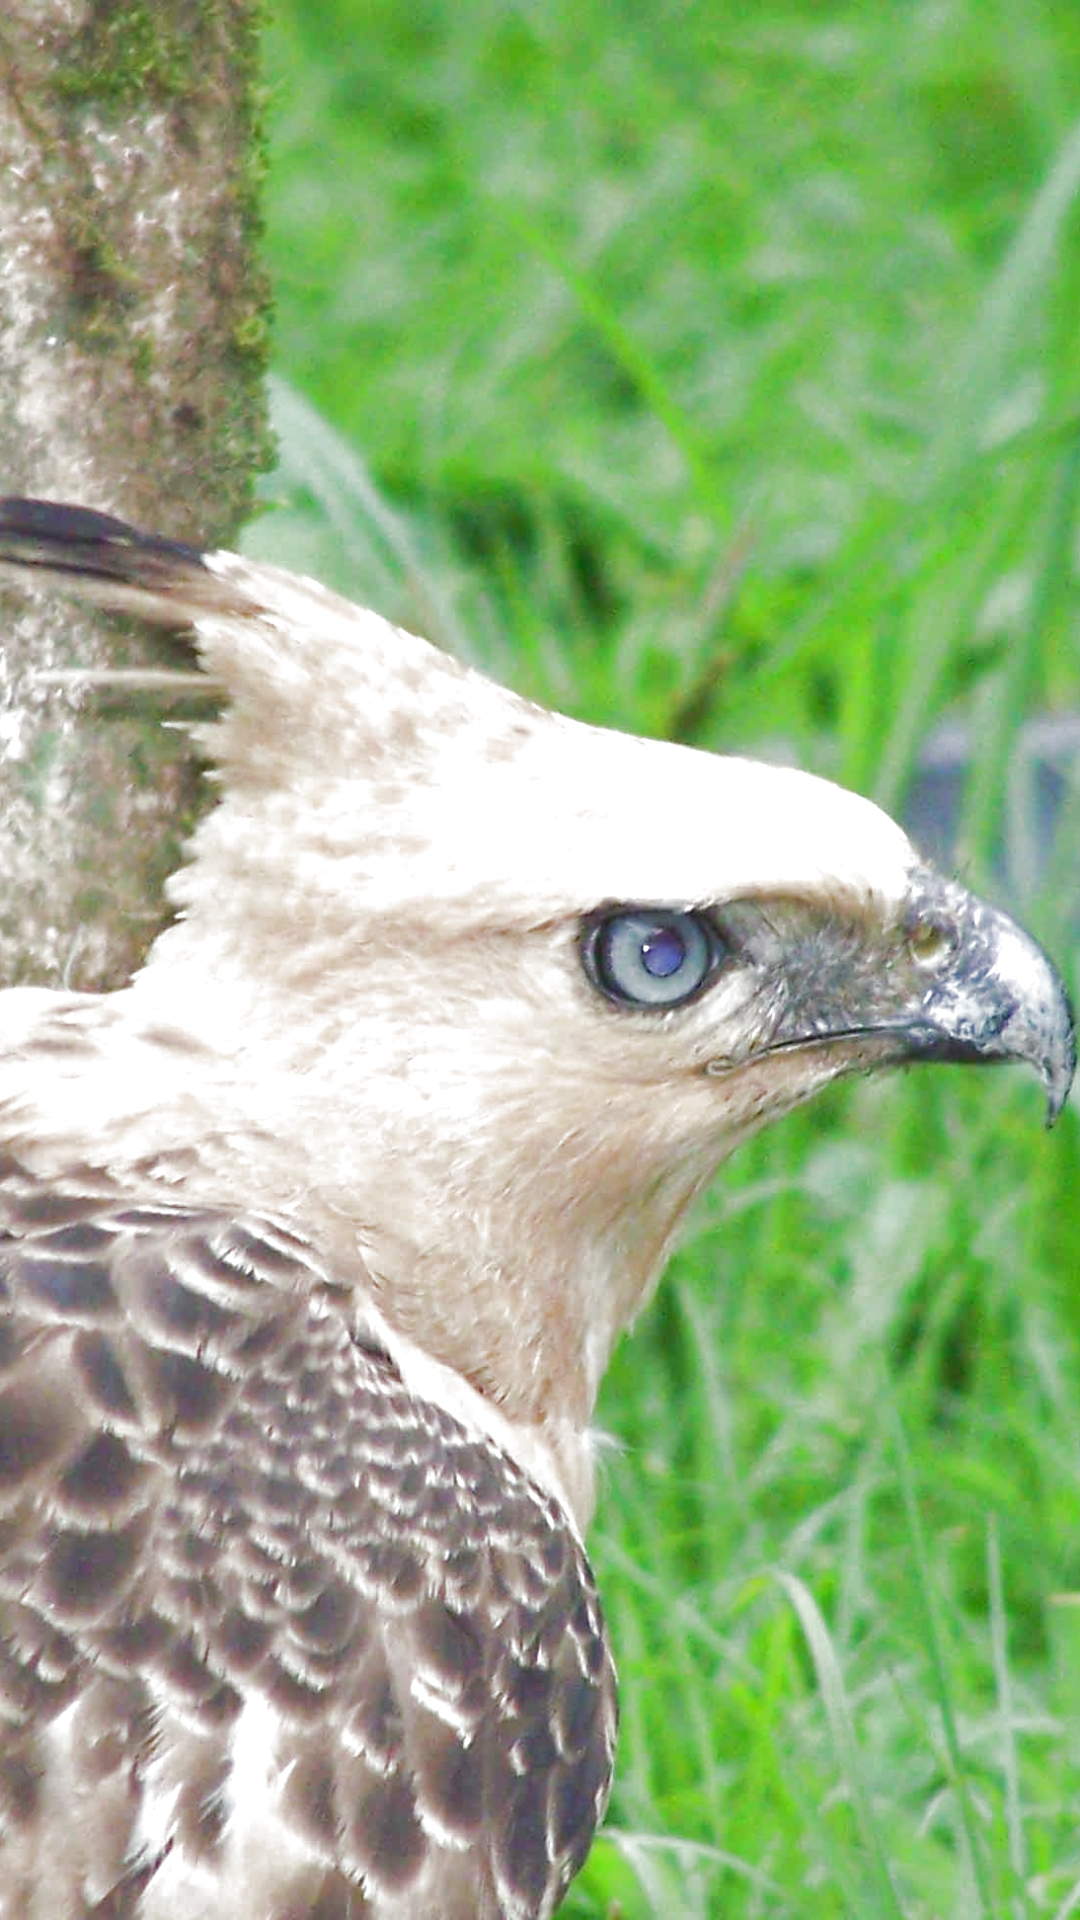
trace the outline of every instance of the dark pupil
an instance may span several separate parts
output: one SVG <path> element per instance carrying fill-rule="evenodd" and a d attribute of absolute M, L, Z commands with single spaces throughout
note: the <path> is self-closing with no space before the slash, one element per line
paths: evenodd
<path fill-rule="evenodd" d="M 641 947 L 642 962 L 646 971 L 654 978 L 667 978 L 676 973 L 685 960 L 686 952 L 684 942 L 677 932 L 669 928 L 657 930 L 644 938 Z"/>

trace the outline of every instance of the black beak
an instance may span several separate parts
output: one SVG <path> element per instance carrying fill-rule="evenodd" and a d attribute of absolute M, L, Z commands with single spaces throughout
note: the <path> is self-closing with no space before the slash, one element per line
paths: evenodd
<path fill-rule="evenodd" d="M 909 1058 L 976 1063 L 1016 1060 L 1030 1063 L 1039 1074 L 1047 1093 L 1049 1126 L 1058 1117 L 1068 1096 L 1076 1067 L 1075 1023 L 1069 997 L 1062 978 L 1044 950 L 1007 915 L 935 876 L 938 899 L 929 910 L 929 924 L 955 929 L 943 963 L 928 969 L 926 988 L 915 1016 L 903 1022 Z"/>
<path fill-rule="evenodd" d="M 765 916 L 743 908 L 739 937 L 774 987 L 766 1002 L 777 1009 L 769 1030 L 749 1043 L 745 1058 L 786 1051 L 820 1051 L 832 1055 L 840 1071 L 855 1071 L 919 1060 L 979 1064 L 1012 1060 L 1028 1062 L 1040 1074 L 1048 1098 L 1048 1125 L 1058 1117 L 1069 1094 L 1076 1065 L 1074 1017 L 1064 982 L 1048 956 L 1008 915 L 983 902 L 958 883 L 925 868 L 914 872 L 906 912 L 881 943 L 863 940 L 857 920 L 833 926 L 773 909 Z M 743 1057 L 715 1061 L 712 1072 L 737 1069 Z"/>

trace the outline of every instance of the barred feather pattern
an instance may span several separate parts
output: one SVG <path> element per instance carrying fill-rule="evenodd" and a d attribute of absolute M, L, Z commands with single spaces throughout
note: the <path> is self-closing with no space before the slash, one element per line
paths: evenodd
<path fill-rule="evenodd" d="M 92 1169 L 43 1184 L 10 1159 L 0 1166 L 0 1915 L 5 1920 L 304 1920 L 545 1920 L 583 1860 L 609 1794 L 615 1729 L 615 1680 L 592 1573 L 563 1509 L 488 1436 L 406 1388 L 393 1357 L 307 1243 L 273 1219 L 190 1205 L 128 1200 Z"/>

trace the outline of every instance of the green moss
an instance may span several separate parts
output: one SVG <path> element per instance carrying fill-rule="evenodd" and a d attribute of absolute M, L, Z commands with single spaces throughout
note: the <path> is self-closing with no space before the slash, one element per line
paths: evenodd
<path fill-rule="evenodd" d="M 130 364 L 137 379 L 142 382 L 148 379 L 152 371 L 154 362 L 152 346 L 147 337 L 141 337 L 131 342 Z"/>
<path fill-rule="evenodd" d="M 135 275 L 106 237 L 95 225 L 88 211 L 82 229 L 72 236 L 70 288 L 72 304 L 77 313 L 80 337 L 88 344 L 113 349 L 123 341 L 125 314 L 139 292 Z"/>
<path fill-rule="evenodd" d="M 267 350 L 269 329 L 266 313 L 254 306 L 238 320 L 233 329 L 233 341 L 238 351 L 244 355 L 253 354 L 264 360 Z"/>
<path fill-rule="evenodd" d="M 258 260 L 264 241 L 263 193 L 267 174 L 267 144 L 266 117 L 271 93 L 263 81 L 260 61 L 261 37 L 267 15 L 262 0 L 253 0 L 244 13 L 238 9 L 236 20 L 243 23 L 241 46 L 235 57 L 237 79 L 236 100 L 246 123 L 242 169 L 235 186 L 236 203 L 254 260 Z M 269 272 L 254 263 L 247 279 L 249 294 L 246 306 L 233 324 L 233 348 L 239 360 L 241 377 L 246 386 L 264 382 L 271 358 L 273 294 Z M 249 476 L 268 471 L 276 464 L 277 448 L 263 409 L 256 429 L 248 416 L 242 429 L 250 440 Z M 250 477 L 244 501 L 244 518 L 253 507 L 253 486 Z"/>
<path fill-rule="evenodd" d="M 112 0 L 97 0 L 77 43 L 77 61 L 55 77 L 55 94 L 69 100 L 88 99 L 126 104 L 150 96 L 162 101 L 180 97 L 193 86 L 196 37 L 169 30 L 156 11 L 142 0 L 116 6 Z"/>

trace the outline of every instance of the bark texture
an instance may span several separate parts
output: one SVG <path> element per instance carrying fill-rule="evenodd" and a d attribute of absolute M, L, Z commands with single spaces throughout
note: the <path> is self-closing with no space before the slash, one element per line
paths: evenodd
<path fill-rule="evenodd" d="M 267 295 L 258 262 L 257 8 L 244 0 L 8 0 L 0 25 L 0 491 L 75 500 L 197 544 L 231 544 L 248 506 L 251 478 L 268 453 L 263 394 Z M 56 601 L 31 601 L 5 592 L 0 610 L 0 980 L 116 986 L 133 970 L 163 917 L 162 884 L 191 820 L 198 783 L 184 731 L 162 727 L 159 707 L 51 685 L 41 677 L 64 669 L 173 664 L 167 643 Z"/>

